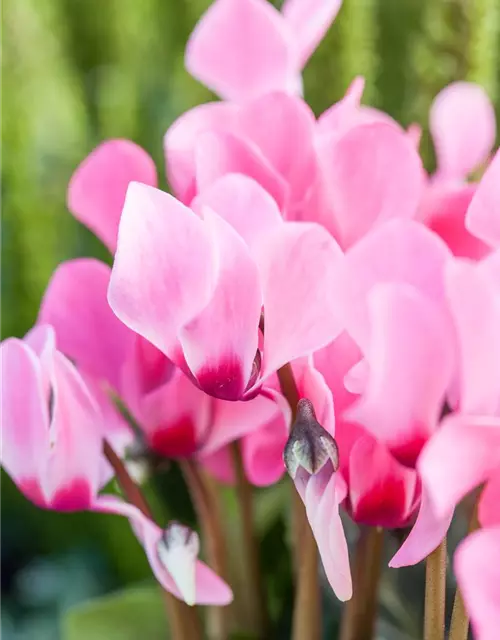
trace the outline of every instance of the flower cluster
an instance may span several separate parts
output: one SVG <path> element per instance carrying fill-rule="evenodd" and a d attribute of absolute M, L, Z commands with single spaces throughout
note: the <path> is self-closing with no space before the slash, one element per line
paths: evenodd
<path fill-rule="evenodd" d="M 106 140 L 83 161 L 72 177 L 68 192 L 68 210 L 100 238 L 114 257 L 112 268 L 94 259 L 74 259 L 59 266 L 45 291 L 35 328 L 22 340 L 11 338 L 2 343 L 2 463 L 25 496 L 41 507 L 62 510 L 86 509 L 116 513 L 129 518 L 161 585 L 188 603 L 225 604 L 232 599 L 229 587 L 197 559 L 198 539 L 175 524 L 163 531 L 133 504 L 99 492 L 114 472 L 103 452 L 109 446 L 122 458 L 138 436 L 113 403 L 117 397 L 139 428 L 144 448 L 174 460 L 189 459 L 225 483 L 235 481 L 229 444 L 238 440 L 248 481 L 261 487 L 278 481 L 287 467 L 301 497 L 331 586 L 342 601 L 353 595 L 341 510 L 357 523 L 389 529 L 411 527 L 411 532 L 389 564 L 394 567 L 418 563 L 434 550 L 445 536 L 456 506 L 466 494 L 483 485 L 477 513 L 482 528 L 461 542 L 454 559 L 455 572 L 478 639 L 496 638 L 500 607 L 500 153 L 491 156 L 496 127 L 492 107 L 482 88 L 462 81 L 445 88 L 431 105 L 430 122 L 438 169 L 428 176 L 419 157 L 419 127 L 406 131 L 387 114 L 361 104 L 363 79 L 355 78 L 342 99 L 316 118 L 301 96 L 301 70 L 340 9 L 340 1 L 287 0 L 280 13 L 265 0 L 216 0 L 194 29 L 186 50 L 186 69 L 223 98 L 186 111 L 168 130 L 164 139 L 167 179 L 173 195 L 158 189 L 155 164 L 143 149 L 127 140 Z M 286 391 L 285 377 L 292 378 L 299 409 Z"/>

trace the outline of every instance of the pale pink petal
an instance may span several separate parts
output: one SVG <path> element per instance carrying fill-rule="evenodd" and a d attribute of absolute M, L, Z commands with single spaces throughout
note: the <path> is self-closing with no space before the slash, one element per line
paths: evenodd
<path fill-rule="evenodd" d="M 357 342 L 364 353 L 368 349 L 370 326 L 367 298 L 369 292 L 374 285 L 382 282 L 405 283 L 413 286 L 432 300 L 444 305 L 445 298 L 444 275 L 444 267 L 451 254 L 442 240 L 419 223 L 402 220 L 392 220 L 372 232 L 346 253 L 344 262 L 338 272 L 332 290 L 332 296 L 336 303 L 338 312 L 344 325 L 353 339 Z"/>
<path fill-rule="evenodd" d="M 478 510 L 478 519 L 482 527 L 490 527 L 500 525 L 500 467 L 487 482 L 480 496 Z"/>
<path fill-rule="evenodd" d="M 245 175 L 229 173 L 220 178 L 196 197 L 192 204 L 193 210 L 201 213 L 204 206 L 208 206 L 231 225 L 245 241 L 252 253 L 270 231 L 282 223 L 282 217 L 275 201 L 259 183 Z"/>
<path fill-rule="evenodd" d="M 357 123 L 360 109 L 360 101 L 364 90 L 365 80 L 362 76 L 357 76 L 351 83 L 342 99 L 335 103 L 319 116 L 317 123 L 317 141 L 321 147 L 322 141 L 328 141 L 332 137 L 337 137 L 344 133 L 355 124 Z"/>
<path fill-rule="evenodd" d="M 40 369 L 44 394 L 44 398 L 48 398 L 51 390 L 51 379 L 53 367 L 53 358 L 56 347 L 56 334 L 53 326 L 46 324 L 37 324 L 23 337 L 23 343 L 33 350 L 40 362 Z"/>
<path fill-rule="evenodd" d="M 286 182 L 272 166 L 259 149 L 248 141 L 226 132 L 207 132 L 200 136 L 196 145 L 195 154 L 197 189 L 202 192 L 223 176 L 229 173 L 238 173 L 246 175 L 259 183 L 274 199 L 281 210 L 285 207 L 288 196 L 288 187 Z"/>
<path fill-rule="evenodd" d="M 332 392 L 328 386 L 324 376 L 320 372 L 313 364 L 313 357 L 298 359 L 292 363 L 292 369 L 300 398 L 305 398 L 311 401 L 313 405 L 317 420 L 323 428 L 333 436 L 335 435 L 335 418 Z"/>
<path fill-rule="evenodd" d="M 379 526 L 390 529 L 403 526 L 407 523 L 415 500 L 417 485 L 417 475 L 415 471 L 404 466 L 397 462 L 384 446 L 376 441 L 373 437 L 367 435 L 358 439 L 349 453 L 349 504 L 352 517 L 356 522 L 371 526 Z"/>
<path fill-rule="evenodd" d="M 394 125 L 383 122 L 375 122 L 352 127 L 343 136 L 330 138 L 319 150 L 332 207 L 339 230 L 342 247 L 350 246 L 376 225 L 391 218 L 411 218 L 415 215 L 422 192 L 423 182 L 423 172 L 420 157 L 408 137 Z"/>
<path fill-rule="evenodd" d="M 491 253 L 485 258 L 482 259 L 478 264 L 478 269 L 486 275 L 486 276 L 495 287 L 498 295 L 500 296 L 500 248 Z"/>
<path fill-rule="evenodd" d="M 230 225 L 207 208 L 204 213 L 206 227 L 211 235 L 212 243 L 217 260 L 216 284 L 209 304 L 179 331 L 179 337 L 187 364 L 203 390 L 213 396 L 228 400 L 235 400 L 241 397 L 249 382 L 258 345 L 258 328 L 261 314 L 262 300 L 258 271 L 243 240 Z"/>
<path fill-rule="evenodd" d="M 337 302 L 331 293 L 334 275 L 343 259 L 342 253 L 334 239 L 320 226 L 313 223 L 296 223 L 290 222 L 269 236 L 266 243 L 262 244 L 259 256 L 259 268 L 261 273 L 264 302 L 265 328 L 264 335 L 264 366 L 263 377 L 270 375 L 287 362 L 312 353 L 332 341 L 341 330 L 336 318 Z"/>
<path fill-rule="evenodd" d="M 465 179 L 471 172 L 486 161 L 495 141 L 495 115 L 492 103 L 483 88 L 476 84 L 465 82 L 455 82 L 443 89 L 435 98 L 430 111 L 430 129 L 433 137 L 437 159 L 438 173 L 443 178 Z"/>
<path fill-rule="evenodd" d="M 157 184 L 156 169 L 154 163 L 148 154 L 139 146 L 129 140 L 109 140 L 98 146 L 78 167 L 72 177 L 68 189 L 68 207 L 75 217 L 93 231 L 111 251 L 115 252 L 118 227 L 127 189 L 130 182 L 135 181 L 155 186 Z"/>
<path fill-rule="evenodd" d="M 175 121 L 167 131 L 164 138 L 164 149 L 168 181 L 175 195 L 185 204 L 189 204 L 196 193 L 195 147 L 198 139 L 202 134 L 208 131 L 236 132 L 236 118 L 239 108 L 233 104 L 225 102 L 213 102 L 194 107 L 183 114 Z"/>
<path fill-rule="evenodd" d="M 475 532 L 466 538 L 457 549 L 454 558 L 454 568 L 460 590 L 470 617 L 475 640 L 497 640 L 500 626 L 500 526 Z"/>
<path fill-rule="evenodd" d="M 453 509 L 445 512 L 439 515 L 434 510 L 432 501 L 428 494 L 425 485 L 422 489 L 420 507 L 417 518 L 408 536 L 398 551 L 394 556 L 389 563 L 389 567 L 396 568 L 414 565 L 421 561 L 437 548 L 446 535 L 453 516 Z"/>
<path fill-rule="evenodd" d="M 273 90 L 292 90 L 296 86 L 299 67 L 293 41 L 293 34 L 279 12 L 265 0 L 216 0 L 202 17 L 192 33 L 186 48 L 185 64 L 190 73 L 224 99 L 239 102 L 243 102 Z"/>
<path fill-rule="evenodd" d="M 196 458 L 198 463 L 203 466 L 206 471 L 216 479 L 220 483 L 228 485 L 233 485 L 235 481 L 235 476 L 232 453 L 229 447 L 225 447 L 205 456 L 202 454 Z"/>
<path fill-rule="evenodd" d="M 448 513 L 467 493 L 484 482 L 492 473 L 500 467 L 500 417 L 471 417 L 463 415 L 456 415 L 447 417 L 422 452 L 417 467 L 433 503 L 435 512 L 439 515 Z"/>
<path fill-rule="evenodd" d="M 44 489 L 52 508 L 59 510 L 75 510 L 88 508 L 98 490 L 101 478 L 102 447 L 104 431 L 103 418 L 95 401 L 73 365 L 61 353 L 56 352 L 54 356 L 53 395 L 53 412 L 50 433 L 51 448 L 47 468 L 47 476 L 44 482 Z"/>
<path fill-rule="evenodd" d="M 474 263 L 456 260 L 448 264 L 446 276 L 447 290 L 458 339 L 460 386 L 460 409 L 462 413 L 491 415 L 495 413 L 500 406 L 500 301 L 497 297 L 494 286 Z"/>
<path fill-rule="evenodd" d="M 379 440 L 385 443 L 397 459 L 410 466 L 414 464 L 423 445 L 437 424 L 452 375 L 454 362 L 453 343 L 448 326 L 440 312 L 439 308 L 412 287 L 403 284 L 381 284 L 373 288 L 368 301 L 371 323 L 371 337 L 367 357 L 370 367 L 368 386 L 360 400 L 347 413 L 346 418 L 361 424 Z"/>
<path fill-rule="evenodd" d="M 49 450 L 48 432 L 49 428 L 48 401 L 48 389 L 44 388 L 41 365 L 32 349 L 16 338 L 9 338 L 1 344 L 0 350 L 1 362 L 1 397 L 2 401 L 1 422 L 2 444 L 1 453 L 2 465 L 22 492 L 31 500 L 43 504 L 44 498 L 41 494 L 41 481 L 46 467 Z"/>
<path fill-rule="evenodd" d="M 417 150 L 419 149 L 422 136 L 422 128 L 418 123 L 413 123 L 408 126 L 407 130 L 407 134 L 409 138 L 412 142 Z"/>
<path fill-rule="evenodd" d="M 305 102 L 299 98 L 282 92 L 272 92 L 242 107 L 240 111 L 238 121 L 245 138 L 255 143 L 272 166 L 287 183 L 290 188 L 290 196 L 293 201 L 299 201 L 304 198 L 315 176 L 316 166 L 316 156 L 313 143 L 315 128 L 315 119 L 313 113 Z"/>
<path fill-rule="evenodd" d="M 115 316 L 107 301 L 107 291 L 112 270 L 105 264 L 93 259 L 76 259 L 61 264 L 54 273 L 44 294 L 39 313 L 38 322 L 49 323 L 56 329 L 58 347 L 63 353 L 77 363 L 78 367 L 90 375 L 106 381 L 116 392 L 120 391 L 121 375 L 122 367 L 133 338 L 132 332 Z"/>
<path fill-rule="evenodd" d="M 498 247 L 500 244 L 500 153 L 498 150 L 481 180 L 469 207 L 466 218 L 466 225 L 468 230 L 473 234 L 491 246 Z"/>
<path fill-rule="evenodd" d="M 120 227 L 118 246 L 109 286 L 108 297 L 109 304 L 120 320 L 168 355 L 176 345 L 177 334 L 181 327 L 192 319 L 208 302 L 212 293 L 215 266 L 212 246 L 204 224 L 192 211 L 164 192 L 133 182 L 128 190 Z"/>
<path fill-rule="evenodd" d="M 298 48 L 300 62 L 303 67 L 309 58 L 323 38 L 331 24 L 335 19 L 343 1 L 341 0 L 285 0 L 282 9 L 283 16 L 292 29 L 294 37 L 294 44 Z"/>

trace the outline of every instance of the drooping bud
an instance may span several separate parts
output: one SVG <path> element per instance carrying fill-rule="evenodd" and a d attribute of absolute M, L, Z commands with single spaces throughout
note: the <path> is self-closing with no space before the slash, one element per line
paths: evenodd
<path fill-rule="evenodd" d="M 338 447 L 333 437 L 318 423 L 312 403 L 306 399 L 301 399 L 297 406 L 297 417 L 292 427 L 290 435 L 284 449 L 284 463 L 290 475 L 294 480 L 299 466 L 304 469 L 312 476 L 322 469 L 327 462 L 331 460 L 334 472 L 338 469 L 339 464 Z"/>
<path fill-rule="evenodd" d="M 176 522 L 172 522 L 167 527 L 158 543 L 157 549 L 159 558 L 170 574 L 186 603 L 193 606 L 196 601 L 196 563 L 200 547 L 199 536 L 188 527 Z"/>

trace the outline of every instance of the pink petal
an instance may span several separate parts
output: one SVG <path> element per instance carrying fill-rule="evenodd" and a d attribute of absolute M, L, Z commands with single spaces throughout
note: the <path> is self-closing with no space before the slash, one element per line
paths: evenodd
<path fill-rule="evenodd" d="M 218 132 L 236 132 L 236 118 L 238 111 L 238 106 L 223 102 L 213 102 L 194 107 L 180 116 L 171 126 L 166 133 L 164 139 L 164 149 L 168 181 L 175 195 L 185 204 L 189 204 L 196 193 L 195 147 L 198 139 L 203 133 L 211 131 Z"/>
<path fill-rule="evenodd" d="M 389 567 L 396 568 L 414 565 L 421 561 L 437 548 L 446 535 L 453 516 L 453 509 L 438 515 L 434 510 L 431 498 L 429 496 L 425 487 L 423 487 L 421 497 L 420 509 L 415 523 L 405 541 L 389 563 Z"/>
<path fill-rule="evenodd" d="M 188 71 L 224 99 L 242 102 L 274 90 L 291 90 L 297 82 L 298 64 L 294 49 L 292 33 L 277 10 L 264 0 L 216 0 L 203 16 L 193 31 L 187 44 L 185 62 Z"/>
<path fill-rule="evenodd" d="M 52 277 L 42 300 L 38 321 L 51 324 L 55 329 L 57 334 L 58 348 L 76 363 L 82 370 L 95 377 L 104 380 L 118 393 L 121 388 L 121 373 L 125 358 L 134 338 L 132 333 L 114 314 L 107 301 L 107 291 L 111 274 L 110 267 L 94 259 L 75 259 L 59 265 Z"/>
<path fill-rule="evenodd" d="M 500 409 L 500 297 L 497 301 L 495 287 L 480 270 L 472 263 L 456 260 L 447 265 L 447 290 L 458 339 L 460 376 L 460 408 L 463 413 L 493 415 Z"/>
<path fill-rule="evenodd" d="M 469 82 L 455 82 L 443 89 L 434 100 L 430 112 L 430 128 L 433 138 L 436 152 L 439 175 L 444 178 L 464 179 L 474 170 L 486 161 L 495 141 L 495 113 L 490 100 L 482 87 Z"/>
<path fill-rule="evenodd" d="M 16 338 L 9 338 L 1 344 L 0 351 L 1 356 L 2 440 L 2 465 L 20 489 L 29 499 L 39 503 L 44 501 L 40 487 L 49 454 L 48 432 L 49 428 L 48 403 L 48 389 L 44 388 L 41 365 L 32 349 Z"/>
<path fill-rule="evenodd" d="M 466 538 L 457 549 L 454 559 L 454 568 L 459 586 L 471 619 L 472 626 L 476 640 L 496 640 L 500 623 L 500 526 L 475 532 Z"/>
<path fill-rule="evenodd" d="M 259 261 L 263 291 L 265 321 L 263 378 L 269 375 L 287 362 L 312 353 L 330 342 L 339 332 L 336 314 L 337 302 L 331 294 L 334 276 L 343 258 L 341 250 L 331 236 L 320 226 L 313 223 L 299 223 L 289 222 L 268 237 L 267 242 L 261 246 Z"/>
<path fill-rule="evenodd" d="M 212 209 L 232 226 L 245 241 L 252 253 L 271 231 L 282 223 L 282 218 L 275 201 L 263 187 L 253 179 L 241 174 L 226 174 L 220 178 L 196 197 L 192 205 L 194 211 L 201 212 L 206 205 Z"/>
<path fill-rule="evenodd" d="M 500 152 L 497 152 L 483 176 L 479 184 L 469 207 L 466 218 L 466 227 L 473 234 L 490 245 L 496 247 L 500 245 Z"/>
<path fill-rule="evenodd" d="M 321 145 L 321 140 L 328 140 L 339 136 L 344 133 L 358 122 L 360 110 L 360 103 L 365 84 L 365 79 L 361 76 L 356 76 L 348 88 L 344 97 L 330 107 L 318 118 L 317 125 L 317 138 Z"/>
<path fill-rule="evenodd" d="M 235 400 L 241 397 L 249 382 L 258 345 L 258 328 L 261 314 L 262 298 L 257 268 L 244 242 L 232 227 L 209 209 L 204 212 L 206 226 L 211 237 L 217 261 L 216 285 L 209 303 L 201 312 L 181 329 L 179 336 L 187 364 L 203 390 L 213 396 L 228 400 Z"/>
<path fill-rule="evenodd" d="M 394 456 L 404 464 L 413 466 L 423 445 L 437 424 L 453 370 L 453 345 L 448 326 L 436 306 L 411 286 L 397 284 L 384 284 L 375 287 L 369 297 L 372 333 L 367 356 L 370 367 L 368 386 L 360 401 L 347 412 L 348 419 L 359 423 L 390 448 Z"/>
<path fill-rule="evenodd" d="M 315 176 L 316 166 L 316 158 L 313 142 L 315 127 L 314 115 L 306 103 L 299 98 L 280 92 L 274 92 L 265 95 L 243 106 L 239 114 L 239 124 L 246 138 L 254 142 L 272 166 L 289 185 L 292 201 L 299 201 L 304 198 Z"/>
<path fill-rule="evenodd" d="M 75 217 L 95 233 L 109 249 L 113 253 L 116 247 L 118 226 L 128 186 L 132 180 L 155 186 L 157 182 L 155 165 L 149 155 L 139 146 L 129 140 L 109 140 L 98 146 L 78 167 L 72 177 L 68 189 L 68 207 Z"/>
<path fill-rule="evenodd" d="M 189 209 L 164 192 L 133 182 L 128 190 L 120 227 L 118 247 L 112 272 L 108 294 L 109 304 L 120 320 L 168 355 L 175 348 L 178 331 L 198 313 L 209 302 L 214 282 L 214 259 L 212 247 L 203 222 Z"/>
<path fill-rule="evenodd" d="M 398 463 L 390 454 L 387 449 L 373 438 L 367 435 L 358 439 L 351 450 L 349 457 L 349 500 L 352 517 L 356 522 L 372 526 L 379 526 L 390 529 L 403 526 L 407 523 L 414 503 L 417 486 L 417 476 L 416 472 Z"/>
<path fill-rule="evenodd" d="M 222 132 L 208 132 L 199 137 L 196 147 L 196 174 L 198 191 L 202 192 L 223 176 L 229 173 L 238 173 L 246 175 L 259 183 L 274 199 L 280 209 L 284 209 L 288 196 L 288 187 L 285 181 L 273 167 L 255 145 L 230 133 Z"/>
<path fill-rule="evenodd" d="M 229 447 L 225 447 L 205 456 L 202 454 L 196 458 L 200 465 L 202 465 L 207 472 L 219 482 L 226 485 L 234 485 L 235 481 L 235 476 L 233 464 L 233 458 L 232 453 Z"/>
<path fill-rule="evenodd" d="M 341 0 L 285 0 L 282 9 L 283 16 L 293 31 L 295 47 L 299 49 L 299 55 L 301 66 L 304 66 L 309 58 L 325 35 L 331 24 L 335 19 L 343 1 Z"/>
<path fill-rule="evenodd" d="M 445 419 L 442 425 L 427 444 L 419 459 L 418 468 L 432 500 L 435 512 L 439 515 L 448 513 L 471 490 L 485 481 L 500 465 L 500 418 L 472 417 L 461 415 L 454 415 Z"/>
<path fill-rule="evenodd" d="M 479 501 L 478 515 L 478 519 L 482 527 L 490 527 L 500 525 L 500 469 L 498 469 L 489 480 L 482 491 Z"/>
<path fill-rule="evenodd" d="M 444 278 L 444 267 L 451 254 L 447 247 L 438 237 L 423 226 L 413 221 L 393 220 L 374 230 L 346 253 L 345 260 L 338 272 L 331 293 L 342 321 L 351 336 L 365 353 L 369 344 L 370 322 L 368 312 L 367 296 L 373 286 L 381 282 L 408 283 L 434 301 L 443 304 L 445 299 Z"/>

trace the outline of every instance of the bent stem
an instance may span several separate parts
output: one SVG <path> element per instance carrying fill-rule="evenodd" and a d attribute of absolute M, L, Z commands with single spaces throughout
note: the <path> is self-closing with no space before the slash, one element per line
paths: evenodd
<path fill-rule="evenodd" d="M 164 598 L 172 637 L 181 640 L 201 640 L 202 632 L 199 619 L 195 610 L 176 598 L 169 591 L 163 590 Z M 139 509 L 145 516 L 154 521 L 153 515 L 145 497 L 140 489 L 131 478 L 124 464 L 109 443 L 105 439 L 103 447 L 104 454 L 114 471 L 117 480 L 128 501 Z"/>
<path fill-rule="evenodd" d="M 318 640 L 321 636 L 321 596 L 318 575 L 318 552 L 316 543 L 308 521 L 304 505 L 294 486 L 293 487 L 292 505 L 293 523 L 292 555 L 294 563 L 296 582 L 295 599 L 292 626 L 292 640 L 301 640 L 306 637 L 310 640 Z M 289 405 L 292 413 L 292 424 L 296 421 L 297 405 L 300 399 L 296 383 L 291 365 L 288 363 L 282 367 L 277 372 L 281 390 Z"/>
<path fill-rule="evenodd" d="M 383 529 L 376 527 L 365 527 L 361 529 L 356 548 L 353 572 L 353 598 L 345 605 L 342 619 L 340 636 L 340 640 L 369 640 L 373 637 L 378 605 L 378 590 L 381 571 L 381 564 L 383 548 Z"/>
<path fill-rule="evenodd" d="M 213 486 L 207 479 L 195 461 L 190 459 L 184 459 L 180 464 L 184 476 L 195 508 L 202 531 L 202 539 L 206 547 L 207 558 L 212 569 L 223 579 L 227 581 L 227 562 L 224 535 L 222 525 L 222 516 L 219 501 Z M 208 621 L 209 629 L 209 636 L 215 640 L 225 640 L 229 635 L 228 607 L 210 607 Z"/>
<path fill-rule="evenodd" d="M 253 630 L 259 638 L 266 638 L 267 621 L 265 600 L 260 567 L 259 549 L 257 540 L 254 533 L 253 490 L 251 485 L 246 478 L 239 443 L 235 442 L 231 446 L 236 477 L 236 488 L 239 506 L 242 538 L 243 536 L 242 560 L 245 566 L 246 588 L 246 595 L 249 618 L 253 624 Z"/>
<path fill-rule="evenodd" d="M 430 554 L 427 556 L 426 563 L 425 609 L 424 622 L 424 640 L 443 640 L 445 631 L 445 601 L 446 567 L 447 554 L 446 547 L 446 538 L 444 538 L 440 545 Z"/>

